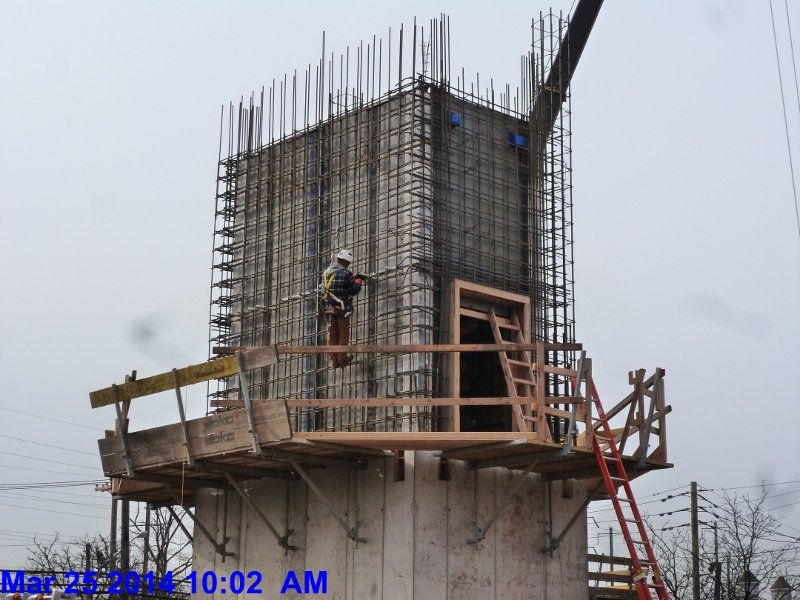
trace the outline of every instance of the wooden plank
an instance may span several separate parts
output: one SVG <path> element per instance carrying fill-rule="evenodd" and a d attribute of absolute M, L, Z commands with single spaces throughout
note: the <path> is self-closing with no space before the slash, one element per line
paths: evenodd
<path fill-rule="evenodd" d="M 536 348 L 536 344 L 528 343 L 506 343 L 502 344 L 395 344 L 351 345 L 347 347 L 350 353 L 381 354 L 430 352 L 437 353 L 460 352 L 520 351 L 531 351 Z M 341 352 L 341 346 L 313 345 L 279 345 L 274 347 L 278 355 L 299 354 L 324 354 Z M 582 350 L 582 344 L 558 343 L 542 343 L 545 350 L 550 351 L 562 350 L 577 351 Z M 250 351 L 261 348 L 256 346 L 241 346 L 237 347 L 213 347 L 213 353 L 223 355 L 233 354 L 237 351 Z"/>
<path fill-rule="evenodd" d="M 461 321 L 460 317 L 461 305 L 460 280 L 455 279 L 452 284 L 450 319 L 451 342 L 456 343 L 460 342 L 461 338 Z M 450 376 L 450 395 L 456 398 L 460 397 L 461 389 L 461 356 L 460 352 L 455 352 L 447 355 L 451 369 Z M 458 433 L 461 429 L 461 419 L 460 408 L 454 406 L 450 412 L 452 420 L 452 430 Z"/>
<path fill-rule="evenodd" d="M 244 401 L 240 399 L 210 399 L 210 406 L 216 408 L 244 408 Z"/>
<path fill-rule="evenodd" d="M 288 408 L 317 408 L 340 407 L 401 407 L 434 406 L 501 405 L 508 405 L 530 403 L 534 397 L 490 397 L 456 398 L 377 398 L 355 399 L 330 398 L 322 399 L 291 399 L 286 401 Z M 568 403 L 573 401 L 559 398 L 558 403 Z M 576 402 L 583 403 L 583 399 L 576 400 Z"/>
<path fill-rule="evenodd" d="M 528 304 L 531 299 L 527 296 L 463 280 L 456 280 L 462 295 L 481 299 L 500 304 Z"/>
<path fill-rule="evenodd" d="M 415 462 L 413 471 L 414 483 L 414 543 L 413 572 L 414 598 L 424 598 L 428 600 L 447 600 L 447 553 L 448 541 L 447 522 L 449 513 L 448 498 L 448 483 L 439 480 L 439 471 L 440 459 L 436 458 L 428 453 L 415 453 Z"/>
<path fill-rule="evenodd" d="M 489 321 L 490 317 L 488 313 L 473 310 L 461 307 L 459 315 L 480 320 Z M 495 315 L 495 319 L 500 327 L 507 329 L 519 331 L 521 329 L 517 325 L 507 318 Z"/>
<path fill-rule="evenodd" d="M 575 378 L 577 377 L 577 372 L 575 369 L 567 368 L 563 368 L 545 364 L 544 367 L 544 371 L 548 373 L 556 374 L 561 375 L 568 377 Z"/>
<path fill-rule="evenodd" d="M 173 371 L 168 371 L 157 375 L 117 385 L 118 398 L 115 394 L 113 386 L 91 392 L 90 397 L 91 408 L 95 408 L 110 405 L 117 401 L 128 401 L 134 398 L 141 397 L 174 389 Z M 236 357 L 232 355 L 227 357 L 208 361 L 204 363 L 188 366 L 176 370 L 177 381 L 181 387 L 214 379 L 231 376 L 239 372 Z M 274 349 L 270 347 L 261 347 L 244 352 L 242 357 L 245 370 L 258 368 L 278 362 Z"/>
<path fill-rule="evenodd" d="M 348 547 L 351 543 L 339 522 L 332 515 L 327 505 L 315 494 L 309 490 L 307 506 L 308 507 L 305 555 L 305 569 L 316 571 L 326 570 L 328 574 L 328 598 L 347 600 L 346 587 L 348 565 Z M 316 485 L 332 504 L 336 513 L 348 519 L 348 524 L 352 525 L 351 510 L 354 504 L 348 490 L 352 489 L 351 472 L 340 469 L 323 469 L 314 471 L 308 474 Z M 264 599 L 277 596 L 265 594 Z"/>
<path fill-rule="evenodd" d="M 491 529 L 481 543 L 470 544 L 466 541 L 473 536 L 473 523 L 475 519 L 474 477 L 478 478 L 478 492 L 479 524 L 485 524 L 493 512 L 494 504 L 494 478 L 496 470 L 488 469 L 475 472 L 467 471 L 464 463 L 455 460 L 451 465 L 451 478 L 447 485 L 448 489 L 447 542 L 446 566 L 447 570 L 447 598 L 458 599 L 495 599 L 495 545 L 496 527 Z"/>
<path fill-rule="evenodd" d="M 414 474 L 416 470 L 416 461 L 420 453 L 412 453 L 406 457 L 406 477 L 401 481 L 393 481 L 393 477 L 384 477 L 383 560 L 383 588 L 376 594 L 352 599 L 359 600 L 363 598 L 380 598 L 384 600 L 414 600 L 414 584 L 415 576 L 414 565 L 416 530 L 415 519 L 419 504 L 427 499 L 423 496 L 417 498 Z M 389 473 L 391 467 L 387 466 L 385 473 Z"/>
<path fill-rule="evenodd" d="M 348 446 L 387 450 L 442 450 L 466 447 L 500 441 L 512 441 L 518 439 L 536 440 L 536 433 L 506 432 L 309 432 L 293 434 L 295 438 L 303 438 L 316 441 L 328 441 Z"/>
<path fill-rule="evenodd" d="M 363 471 L 353 471 L 352 476 L 357 479 L 357 517 L 360 524 L 359 536 L 369 541 L 365 543 L 348 543 L 348 551 L 353 554 L 347 558 L 351 566 L 348 570 L 348 577 L 352 577 L 352 581 L 348 585 L 354 599 L 379 597 L 379 592 L 383 587 L 384 515 L 385 496 L 384 487 L 386 481 L 385 472 L 386 460 L 378 460 L 370 463 L 370 468 Z"/>
<path fill-rule="evenodd" d="M 536 475 L 530 474 L 526 476 L 529 482 L 521 486 L 512 496 L 509 504 L 500 513 L 494 525 L 497 548 L 496 573 L 496 599 L 536 599 L 548 597 L 543 591 L 544 585 L 541 576 L 541 565 L 547 555 L 541 552 L 542 543 L 538 541 L 544 540 L 545 485 L 538 483 Z M 493 504 L 495 508 L 504 500 L 509 489 L 522 474 L 504 469 L 495 469 L 495 492 Z"/>
<path fill-rule="evenodd" d="M 193 455 L 197 459 L 213 457 L 228 453 L 246 451 L 252 444 L 246 414 L 244 410 L 235 410 L 186 421 Z M 175 423 L 170 425 L 129 433 L 128 441 L 134 468 L 141 468 L 176 462 L 185 462 L 186 456 L 181 423 Z M 279 400 L 254 400 L 253 405 L 254 423 L 261 443 L 292 439 L 285 403 Z M 104 472 L 115 473 L 125 468 L 122 438 L 118 437 L 105 438 L 98 441 Z"/>
<path fill-rule="evenodd" d="M 562 417 L 562 418 L 571 419 L 571 412 L 551 407 L 551 406 L 547 405 L 544 409 L 546 415 Z"/>

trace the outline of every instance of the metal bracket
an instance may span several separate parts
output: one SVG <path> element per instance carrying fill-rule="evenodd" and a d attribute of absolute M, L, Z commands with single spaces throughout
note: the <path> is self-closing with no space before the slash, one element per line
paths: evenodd
<path fill-rule="evenodd" d="M 241 393 L 245 408 L 252 444 L 254 454 L 260 454 L 261 448 L 255 426 L 252 408 L 252 403 L 250 397 L 243 365 L 242 351 L 237 351 L 236 356 L 238 371 L 238 375 Z"/>
<path fill-rule="evenodd" d="M 182 429 L 187 458 L 187 464 L 192 467 L 193 467 L 195 463 L 191 449 L 190 441 L 181 392 L 177 377 L 177 368 L 172 368 L 172 377 L 176 394 L 179 413 Z"/>
<path fill-rule="evenodd" d="M 583 514 L 583 512 L 593 500 L 599 491 L 603 484 L 602 479 L 588 495 L 586 499 L 567 523 L 563 531 L 559 535 L 554 538 L 552 535 L 552 530 L 548 528 L 548 537 L 550 538 L 550 542 L 548 546 L 542 549 L 543 552 L 552 552 L 558 548 L 569 531 Z"/>
<path fill-rule="evenodd" d="M 504 509 L 511 501 L 513 496 L 525 481 L 526 477 L 539 461 L 535 460 L 528 465 L 528 466 L 507 491 L 501 502 L 497 506 L 493 514 L 483 526 L 480 526 L 479 521 L 478 486 L 478 480 L 479 474 L 477 470 L 473 471 L 474 485 L 474 497 L 475 519 L 473 522 L 473 537 L 468 539 L 468 543 L 473 544 L 478 543 L 484 539 L 488 531 Z"/>
<path fill-rule="evenodd" d="M 346 518 L 337 512 L 332 502 L 326 497 L 309 476 L 295 460 L 288 460 L 295 470 L 306 483 L 311 491 L 326 505 L 330 513 L 339 523 L 345 531 L 348 537 L 356 542 L 366 542 L 367 540 L 358 537 L 358 533 L 359 523 L 356 516 L 354 527 L 349 527 Z"/>
<path fill-rule="evenodd" d="M 117 384 L 112 384 L 112 388 L 115 400 L 115 406 L 120 433 L 122 438 L 127 477 L 134 477 L 134 471 L 127 433 L 127 422 L 123 417 L 121 405 L 119 397 L 119 390 Z"/>
<path fill-rule="evenodd" d="M 292 535 L 293 530 L 288 529 L 284 535 L 281 536 L 260 508 L 239 484 L 227 471 L 222 471 L 233 488 L 246 503 L 249 507 L 253 509 L 256 513 L 266 525 L 277 541 L 279 546 L 288 550 L 296 550 L 298 547 L 288 544 L 288 538 Z"/>
<path fill-rule="evenodd" d="M 172 487 L 166 484 L 162 484 L 178 505 L 182 507 L 185 512 L 192 520 L 194 525 L 209 541 L 214 547 L 217 553 L 221 555 L 223 559 L 228 556 L 232 557 L 236 554 L 226 551 L 226 545 L 231 538 L 228 536 L 224 536 L 222 542 L 218 543 L 215 538 L 189 508 L 183 505 L 180 499 L 175 492 Z M 189 534 L 180 519 L 174 511 L 171 506 L 167 506 L 169 512 L 174 516 L 186 535 L 193 541 L 193 537 Z"/>

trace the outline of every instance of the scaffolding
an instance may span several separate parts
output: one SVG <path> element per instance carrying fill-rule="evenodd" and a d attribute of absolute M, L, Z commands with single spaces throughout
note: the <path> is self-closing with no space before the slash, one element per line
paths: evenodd
<path fill-rule="evenodd" d="M 450 20 L 445 16 L 408 29 L 401 27 L 396 40 L 375 38 L 337 57 L 326 53 L 324 35 L 320 62 L 300 76 L 296 72 L 226 111 L 221 114 L 211 293 L 210 341 L 212 346 L 325 345 L 325 322 L 318 316 L 317 291 L 321 275 L 338 249 L 346 247 L 356 255 L 352 266 L 371 277 L 356 302 L 350 337 L 362 344 L 438 344 L 451 342 L 449 284 L 456 278 L 531 297 L 533 337 L 536 341 L 574 343 L 569 90 L 559 90 L 559 102 L 538 102 L 549 75 L 565 58 L 559 49 L 568 21 L 551 12 L 533 24 L 532 50 L 520 60 L 520 85 L 498 89 L 450 70 Z M 433 398 L 445 395 L 452 375 L 440 355 L 429 353 L 371 355 L 342 371 L 330 368 L 324 355 L 295 355 L 252 374 L 249 392 L 254 397 L 288 399 L 339 398 Z M 415 403 L 405 407 L 294 408 L 290 415 L 293 431 L 449 431 L 448 415 Z M 209 411 L 238 405 L 241 394 L 237 380 L 222 379 L 209 389 Z M 550 373 L 547 384 L 549 396 L 569 395 L 565 378 Z M 574 360 L 570 352 L 553 350 L 544 358 L 546 364 L 564 368 Z"/>

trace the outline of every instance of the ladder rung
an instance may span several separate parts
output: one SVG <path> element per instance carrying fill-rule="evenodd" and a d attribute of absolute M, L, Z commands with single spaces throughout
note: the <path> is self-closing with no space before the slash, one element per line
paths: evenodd
<path fill-rule="evenodd" d="M 509 323 L 505 323 L 498 321 L 497 324 L 499 328 L 508 329 L 510 330 L 521 331 L 520 327 L 516 325 Z"/>
<path fill-rule="evenodd" d="M 512 381 L 516 383 L 521 383 L 527 385 L 534 385 L 537 383 L 536 382 L 529 380 L 517 378 L 512 377 Z"/>
<path fill-rule="evenodd" d="M 510 364 L 526 367 L 531 367 L 533 364 L 529 362 L 512 359 L 507 359 L 507 362 Z"/>

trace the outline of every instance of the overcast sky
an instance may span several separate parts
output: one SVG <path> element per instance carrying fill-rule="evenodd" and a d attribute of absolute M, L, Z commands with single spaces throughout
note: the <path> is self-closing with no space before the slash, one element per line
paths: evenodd
<path fill-rule="evenodd" d="M 65 489 L 3 490 L 4 484 L 101 479 L 95 440 L 114 423 L 113 407 L 91 411 L 87 392 L 120 381 L 133 368 L 143 376 L 206 359 L 213 214 L 220 106 L 318 59 L 322 30 L 332 52 L 420 18 L 424 22 L 444 11 L 451 16 L 452 68 L 517 85 L 520 55 L 528 50 L 531 20 L 547 3 L 406 2 L 48 2 L 0 0 L 0 248 L 3 261 L 0 314 L 4 342 L 0 373 L 0 568 L 22 565 L 33 533 L 46 540 L 58 530 L 66 539 L 108 529 L 108 497 L 87 485 Z M 608 407 L 626 394 L 629 369 L 665 367 L 669 420 L 669 456 L 676 468 L 641 477 L 634 487 L 642 499 L 696 481 L 710 489 L 787 482 L 778 513 L 800 536 L 800 466 L 797 461 L 800 253 L 769 4 L 742 0 L 682 0 L 647 2 L 629 0 L 605 3 L 572 84 L 576 303 L 577 336 L 593 358 L 596 383 Z M 783 0 L 774 0 L 790 131 L 800 156 L 800 117 Z M 134 429 L 176 421 L 174 402 L 135 402 L 130 413 Z M 197 416 L 206 408 L 202 389 L 189 392 L 190 414 Z M 793 1 L 790 17 L 800 45 L 800 5 Z M 602 528 L 610 513 L 591 509 Z M 554 9 L 568 11 L 572 0 L 553 3 Z"/>

